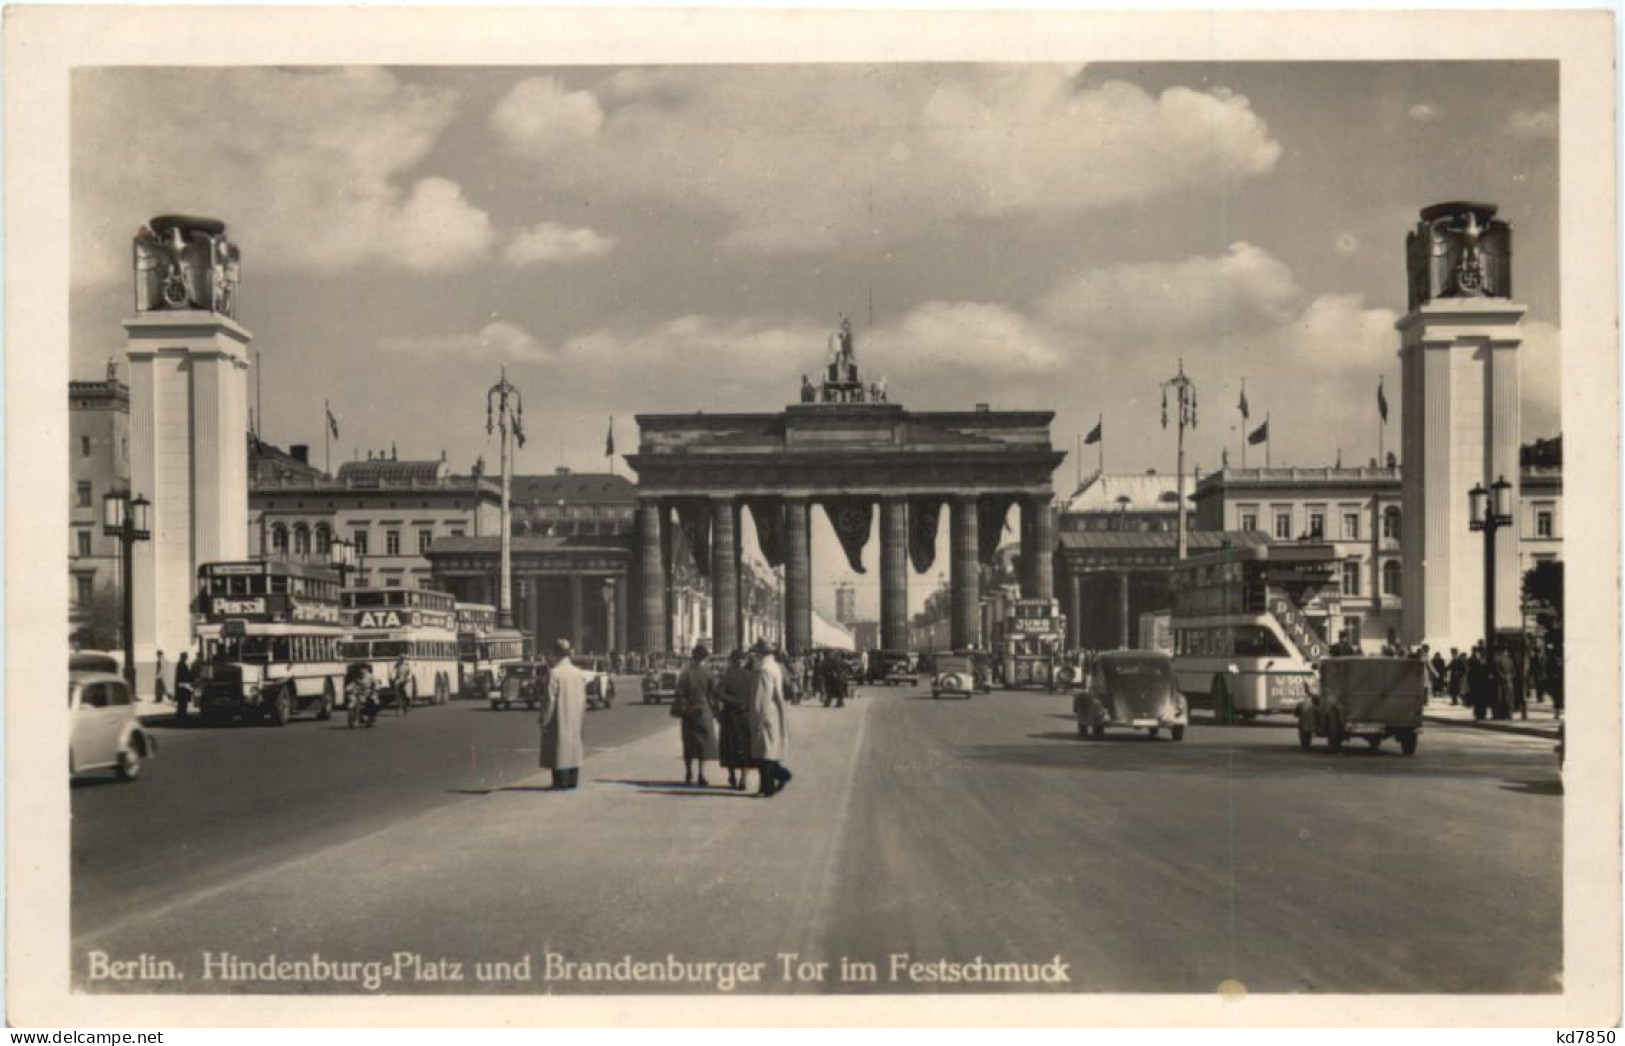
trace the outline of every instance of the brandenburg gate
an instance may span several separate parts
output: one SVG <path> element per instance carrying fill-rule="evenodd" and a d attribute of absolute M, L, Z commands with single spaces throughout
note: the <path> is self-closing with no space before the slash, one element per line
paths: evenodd
<path fill-rule="evenodd" d="M 980 566 L 993 562 L 1011 505 L 1021 506 L 1022 594 L 1052 598 L 1054 530 L 1052 475 L 1065 456 L 1049 443 L 1049 411 L 912 412 L 886 401 L 884 381 L 866 388 L 858 379 L 849 328 L 844 323 L 838 347 L 832 345 L 828 375 L 817 389 L 804 378 L 801 401 L 780 413 L 639 415 L 640 447 L 626 459 L 639 476 L 636 567 L 640 579 L 637 624 L 645 652 L 666 651 L 666 585 L 677 529 L 712 584 L 714 649 L 724 652 L 740 646 L 738 597 L 743 513 L 750 512 L 764 559 L 785 571 L 785 647 L 793 654 L 807 650 L 812 640 L 810 514 L 821 505 L 853 570 L 866 573 L 863 555 L 879 505 L 881 642 L 885 650 L 908 647 L 908 564 L 923 572 L 933 566 L 942 507 L 949 508 L 952 645 L 967 648 L 979 634 Z"/>

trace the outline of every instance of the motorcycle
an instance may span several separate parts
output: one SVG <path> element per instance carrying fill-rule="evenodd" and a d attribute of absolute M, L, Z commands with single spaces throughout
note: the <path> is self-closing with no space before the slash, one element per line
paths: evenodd
<path fill-rule="evenodd" d="M 380 706 L 374 686 L 367 686 L 357 682 L 352 682 L 347 687 L 348 723 L 349 728 L 354 729 L 358 724 L 368 727 L 375 725 L 380 711 Z"/>

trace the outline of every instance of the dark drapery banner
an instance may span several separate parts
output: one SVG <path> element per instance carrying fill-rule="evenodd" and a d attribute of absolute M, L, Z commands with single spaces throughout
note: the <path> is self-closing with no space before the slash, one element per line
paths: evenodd
<path fill-rule="evenodd" d="M 776 568 L 784 564 L 786 553 L 784 535 L 784 522 L 785 516 L 783 502 L 775 499 L 762 499 L 746 501 L 755 525 L 759 548 L 770 567 Z"/>
<path fill-rule="evenodd" d="M 991 565 L 1003 540 L 1007 516 L 1010 508 L 1015 502 L 1015 495 L 986 495 L 978 501 L 979 562 L 984 565 Z"/>
<path fill-rule="evenodd" d="M 919 573 L 927 573 L 934 563 L 940 514 L 943 500 L 940 496 L 921 496 L 908 499 L 909 550 L 910 557 L 914 570 Z"/>
<path fill-rule="evenodd" d="M 708 577 L 711 572 L 711 537 L 712 513 L 710 501 L 696 499 L 679 502 L 677 509 L 680 527 L 687 545 L 700 575 Z"/>
<path fill-rule="evenodd" d="M 860 574 L 866 573 L 862 558 L 863 550 L 871 533 L 873 517 L 873 503 L 866 499 L 852 499 L 842 498 L 823 501 L 823 506 L 853 571 Z"/>

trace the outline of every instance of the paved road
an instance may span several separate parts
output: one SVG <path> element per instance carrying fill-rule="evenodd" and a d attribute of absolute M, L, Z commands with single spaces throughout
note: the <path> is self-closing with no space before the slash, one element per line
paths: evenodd
<path fill-rule="evenodd" d="M 419 706 L 403 718 L 385 710 L 375 728 L 351 730 L 339 716 L 325 723 L 300 718 L 283 728 L 252 726 L 178 729 L 159 723 L 160 754 L 136 786 L 121 786 L 108 775 L 77 780 L 72 797 L 73 921 L 76 936 L 211 887 L 392 825 L 445 804 L 453 804 L 535 772 L 539 747 L 534 713 L 521 709 L 494 711 L 481 702 L 457 701 L 441 707 Z M 645 736 L 670 722 L 664 709 L 627 700 L 640 691 L 637 676 L 617 679 L 619 702 L 611 709 L 588 713 L 584 734 L 589 752 L 601 751 Z"/>
<path fill-rule="evenodd" d="M 1549 992 L 1561 987 L 1561 790 L 1548 741 L 1448 727 L 1429 728 L 1414 759 L 1393 750 L 1301 753 L 1286 726 L 1193 727 L 1182 743 L 1127 734 L 1098 743 L 1078 739 L 1063 697 L 1029 692 L 934 702 L 922 691 L 878 689 L 844 709 L 793 709 L 794 785 L 775 800 L 681 787 L 671 720 L 663 709 L 626 704 L 588 717 L 592 755 L 578 794 L 547 793 L 535 772 L 531 720 L 453 704 L 357 737 L 319 725 L 190 734 L 167 747 L 139 786 L 80 788 L 74 793 L 77 975 L 83 985 L 89 953 L 170 958 L 185 980 L 96 981 L 95 991 L 361 991 L 364 983 L 299 979 L 268 983 L 220 969 L 206 982 L 202 954 L 382 962 L 378 991 L 475 992 L 713 991 L 738 974 L 736 991 L 995 990 L 988 983 L 919 983 L 945 959 L 973 977 L 988 963 L 1064 963 L 1067 981 L 1007 986 L 1018 990 L 1211 992 L 1230 979 L 1252 992 Z M 439 958 L 458 965 L 462 981 L 426 977 Z M 624 956 L 656 964 L 642 972 L 612 965 Z M 667 965 L 668 953 L 681 963 L 737 962 L 745 968 Z M 911 971 L 891 958 L 901 952 L 926 965 Z"/>

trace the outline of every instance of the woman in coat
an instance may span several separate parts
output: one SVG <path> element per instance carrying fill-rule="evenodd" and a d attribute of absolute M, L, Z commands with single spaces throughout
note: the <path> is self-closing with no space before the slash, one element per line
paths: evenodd
<path fill-rule="evenodd" d="M 700 787 L 708 787 L 705 771 L 705 762 L 718 759 L 718 744 L 712 704 L 715 699 L 715 681 L 703 663 L 709 652 L 703 644 L 693 648 L 690 662 L 679 675 L 671 714 L 681 720 L 682 754 L 685 766 L 685 784 L 695 784 L 694 765 L 697 761 L 699 771 L 697 783 Z"/>
<path fill-rule="evenodd" d="M 743 651 L 735 650 L 730 657 L 730 664 L 717 689 L 720 763 L 728 770 L 729 788 L 742 791 L 746 789 L 748 772 L 752 762 L 752 738 L 750 708 L 754 685 L 754 677 Z"/>
<path fill-rule="evenodd" d="M 788 728 L 783 674 L 766 641 L 758 640 L 751 650 L 755 663 L 750 717 L 752 736 L 752 755 L 758 766 L 760 781 L 758 794 L 767 798 L 775 795 L 790 782 L 792 774 L 785 765 L 788 755 Z"/>

